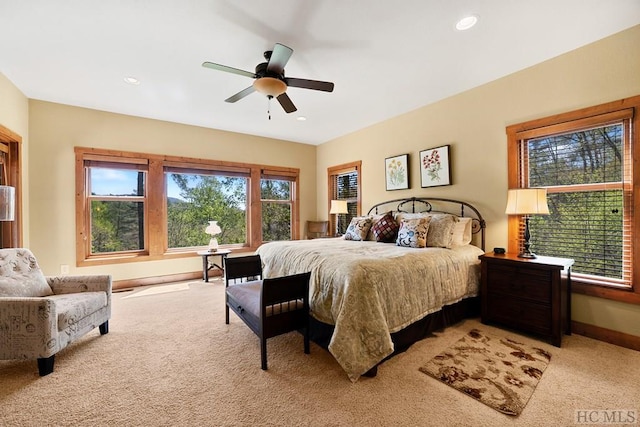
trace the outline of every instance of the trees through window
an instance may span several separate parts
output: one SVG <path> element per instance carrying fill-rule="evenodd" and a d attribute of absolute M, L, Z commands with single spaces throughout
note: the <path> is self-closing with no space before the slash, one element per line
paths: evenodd
<path fill-rule="evenodd" d="M 332 232 L 339 234 L 344 234 L 352 218 L 360 215 L 361 209 L 361 202 L 360 198 L 361 186 L 361 162 L 359 161 L 328 168 L 329 192 L 329 202 L 328 206 L 330 206 L 330 200 L 346 200 L 348 213 L 344 214 L 330 215 L 330 223 Z"/>
<path fill-rule="evenodd" d="M 546 187 L 550 215 L 532 216 L 529 223 L 534 252 L 543 255 L 571 258 L 575 260 L 572 272 L 573 280 L 581 286 L 598 285 L 620 290 L 637 291 L 638 269 L 634 267 L 634 228 L 637 229 L 638 213 L 634 209 L 634 202 L 639 186 L 639 174 L 633 170 L 634 151 L 639 144 L 633 130 L 637 127 L 637 109 L 640 105 L 640 96 L 625 100 L 508 127 L 509 188 Z M 522 241 L 523 225 L 522 218 L 511 217 L 509 231 L 510 251 L 519 251 L 514 246 Z"/>
<path fill-rule="evenodd" d="M 78 216 L 77 227 L 77 250 L 78 264 L 122 262 L 177 256 L 186 256 L 207 245 L 210 237 L 203 231 L 210 220 L 216 220 L 223 232 L 217 236 L 220 245 L 233 248 L 255 248 L 265 241 L 294 239 L 298 237 L 298 224 L 297 189 L 299 169 L 269 166 L 267 171 L 264 166 L 197 159 L 174 158 L 167 156 L 78 148 L 76 154 L 78 167 L 76 171 Z M 251 203 L 255 199 L 261 203 Z"/>

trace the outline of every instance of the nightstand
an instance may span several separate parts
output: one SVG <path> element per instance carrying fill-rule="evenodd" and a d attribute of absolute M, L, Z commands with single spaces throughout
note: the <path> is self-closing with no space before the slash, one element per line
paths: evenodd
<path fill-rule="evenodd" d="M 479 257 L 481 261 L 481 323 L 495 323 L 540 336 L 548 340 L 554 345 L 560 347 L 563 332 L 571 335 L 571 304 L 570 300 L 571 286 L 570 270 L 575 260 L 563 258 L 540 256 L 534 259 L 519 258 L 516 254 L 501 254 L 487 253 Z"/>

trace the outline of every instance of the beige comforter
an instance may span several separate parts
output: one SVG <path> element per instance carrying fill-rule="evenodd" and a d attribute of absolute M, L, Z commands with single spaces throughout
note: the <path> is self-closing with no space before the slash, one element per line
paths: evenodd
<path fill-rule="evenodd" d="M 274 277 L 311 271 L 310 296 L 311 313 L 317 320 L 336 326 L 329 345 L 329 350 L 353 382 L 395 350 L 390 335 L 446 305 L 457 302 L 466 297 L 477 295 L 479 283 L 479 255 L 484 252 L 472 245 L 448 249 L 433 248 L 415 249 L 368 241 L 361 242 L 344 240 L 340 238 L 320 239 L 265 243 L 256 251 L 262 257 L 264 277 Z"/>

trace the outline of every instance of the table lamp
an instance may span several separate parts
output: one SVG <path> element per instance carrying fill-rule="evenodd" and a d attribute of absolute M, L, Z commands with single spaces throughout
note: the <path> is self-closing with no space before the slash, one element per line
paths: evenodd
<path fill-rule="evenodd" d="M 336 236 L 340 235 L 338 223 L 339 219 L 339 214 L 344 214 L 348 213 L 347 200 L 331 200 L 330 214 L 335 214 L 336 216 L 335 224 L 336 228 Z"/>
<path fill-rule="evenodd" d="M 209 225 L 205 229 L 205 233 L 211 235 L 211 239 L 210 239 L 208 247 L 209 251 L 214 252 L 218 251 L 218 242 L 215 236 L 221 233 L 222 231 L 216 221 L 209 221 Z"/>
<path fill-rule="evenodd" d="M 518 257 L 532 259 L 536 258 L 535 254 L 530 251 L 530 244 L 529 215 L 541 215 L 550 213 L 547 202 L 547 190 L 543 188 L 521 188 L 519 189 L 512 189 L 508 190 L 508 194 L 507 205 L 505 213 L 509 215 L 525 215 L 524 248 L 523 252 L 518 255 Z"/>

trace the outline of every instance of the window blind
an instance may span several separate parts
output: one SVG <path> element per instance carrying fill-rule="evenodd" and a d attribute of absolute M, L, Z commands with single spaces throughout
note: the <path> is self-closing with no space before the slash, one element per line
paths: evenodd
<path fill-rule="evenodd" d="M 574 275 L 588 280 L 621 286 L 631 286 L 632 269 L 631 258 L 633 204 L 631 186 L 631 150 L 625 134 L 628 130 L 628 122 L 619 121 L 601 126 L 593 126 L 586 129 L 520 140 L 521 187 L 547 187 L 550 215 L 530 217 L 530 226 L 533 252 L 544 255 L 573 258 L 575 262 L 573 269 Z M 520 233 L 522 237 L 524 227 L 520 226 Z"/>

